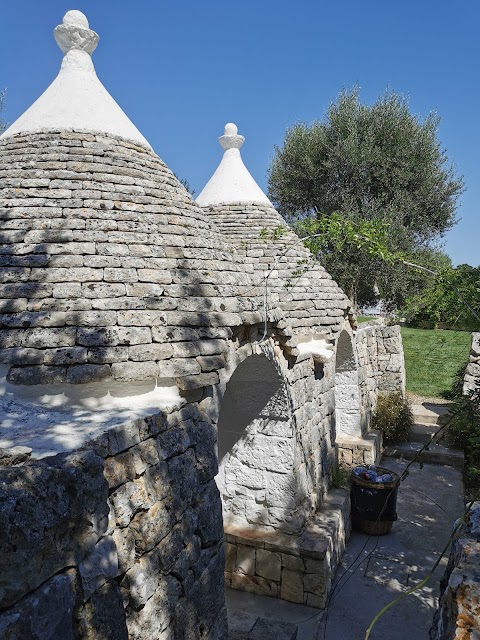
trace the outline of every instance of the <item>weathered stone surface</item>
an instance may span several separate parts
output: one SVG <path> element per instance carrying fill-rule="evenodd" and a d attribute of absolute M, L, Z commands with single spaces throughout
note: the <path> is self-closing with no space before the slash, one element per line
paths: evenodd
<path fill-rule="evenodd" d="M 92 594 L 105 584 L 110 579 L 115 577 L 119 574 L 117 553 L 114 541 L 110 536 L 105 536 L 99 540 L 92 551 L 79 564 L 79 571 L 81 579 L 84 600 L 88 600 Z"/>
<path fill-rule="evenodd" d="M 281 571 L 282 566 L 281 561 L 281 555 L 273 552 L 262 549 L 258 549 L 256 552 L 256 568 L 255 568 L 257 575 L 271 580 L 280 581 Z"/>
<path fill-rule="evenodd" d="M 48 638 L 62 638 L 62 640 L 75 640 L 76 636 L 75 630 L 74 613 L 76 598 L 76 587 L 75 572 L 70 570 L 48 580 L 32 593 L 28 595 L 16 606 L 5 612 L 0 613 L 0 637 L 6 640 L 44 640 Z"/>
<path fill-rule="evenodd" d="M 442 592 L 439 601 L 439 608 L 435 614 L 433 623 L 430 633 L 430 640 L 476 640 L 480 635 L 480 575 L 478 570 L 480 558 L 480 503 L 476 502 L 473 506 L 466 522 L 457 533 L 452 545 L 446 572 L 441 584 Z"/>
<path fill-rule="evenodd" d="M 80 562 L 95 545 L 106 527 L 107 505 L 107 486 L 102 473 L 102 460 L 91 452 L 76 454 L 62 454 L 41 462 L 32 461 L 20 467 L 0 469 L 0 493 L 2 497 L 0 513 L 0 528 L 3 532 L 0 541 L 0 573 L 2 577 L 1 606 L 8 606 L 49 578 L 74 562 Z"/>
<path fill-rule="evenodd" d="M 20 446 L 16 446 L 6 449 L 0 449 L 0 466 L 9 466 L 16 465 L 20 464 L 29 460 L 32 452 L 32 448 Z"/>
<path fill-rule="evenodd" d="M 303 589 L 303 579 L 302 575 L 294 571 L 284 568 L 282 569 L 280 597 L 291 602 L 302 603 L 304 602 Z"/>
<path fill-rule="evenodd" d="M 110 580 L 99 589 L 93 593 L 89 600 L 80 608 L 78 615 L 78 628 L 82 639 L 89 640 L 129 640 L 125 613 L 122 598 L 119 587 L 114 580 Z"/>

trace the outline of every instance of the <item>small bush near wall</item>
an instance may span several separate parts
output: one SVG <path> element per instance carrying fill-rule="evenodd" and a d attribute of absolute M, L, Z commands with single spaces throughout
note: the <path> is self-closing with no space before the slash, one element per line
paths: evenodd
<path fill-rule="evenodd" d="M 391 392 L 389 393 L 383 393 L 379 395 L 376 408 L 372 420 L 372 428 L 378 430 L 382 431 L 384 442 L 387 443 L 399 442 L 408 440 L 414 420 L 409 401 L 399 392 Z"/>
<path fill-rule="evenodd" d="M 468 393 L 463 394 L 463 385 L 466 365 L 459 370 L 455 379 L 450 396 L 453 400 L 450 410 L 452 415 L 448 428 L 448 440 L 454 446 L 464 450 L 465 454 L 464 481 L 467 488 L 480 488 L 480 388 L 471 389 Z"/>

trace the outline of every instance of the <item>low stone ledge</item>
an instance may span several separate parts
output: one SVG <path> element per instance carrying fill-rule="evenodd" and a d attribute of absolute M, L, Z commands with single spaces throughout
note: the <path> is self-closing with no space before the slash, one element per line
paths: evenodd
<path fill-rule="evenodd" d="M 261 595 L 267 595 L 289 601 L 319 608 L 324 608 L 331 585 L 334 573 L 343 554 L 350 531 L 350 498 L 347 490 L 334 490 L 328 496 L 321 512 L 314 515 L 306 524 L 300 533 L 291 535 L 279 532 L 242 527 L 227 524 L 224 529 L 226 550 L 225 581 L 227 587 Z"/>
<path fill-rule="evenodd" d="M 382 453 L 382 435 L 380 431 L 370 431 L 362 438 L 338 436 L 336 440 L 336 446 L 339 466 L 343 468 L 350 468 L 354 466 L 369 465 L 375 465 L 379 463 Z"/>

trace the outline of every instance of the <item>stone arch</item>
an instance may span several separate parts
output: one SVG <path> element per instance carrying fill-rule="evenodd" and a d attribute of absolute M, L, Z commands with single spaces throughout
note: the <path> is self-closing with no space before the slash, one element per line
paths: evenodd
<path fill-rule="evenodd" d="M 335 413 L 336 435 L 342 437 L 362 437 L 361 404 L 358 371 L 358 366 L 351 335 L 346 331 L 341 331 L 337 344 L 335 367 Z"/>
<path fill-rule="evenodd" d="M 297 511 L 305 495 L 299 488 L 295 470 L 295 452 L 294 421 L 286 382 L 275 363 L 263 353 L 253 353 L 245 358 L 239 354 L 238 364 L 229 378 L 221 401 L 218 422 L 218 448 L 219 472 L 216 479 L 222 498 L 225 523 L 242 526 L 271 527 L 293 532 L 301 525 Z"/>

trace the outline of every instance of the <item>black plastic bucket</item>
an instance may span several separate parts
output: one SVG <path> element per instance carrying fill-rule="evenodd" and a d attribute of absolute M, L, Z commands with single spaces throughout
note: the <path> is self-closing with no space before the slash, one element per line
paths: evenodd
<path fill-rule="evenodd" d="M 390 474 L 393 478 L 392 482 L 377 483 L 362 479 L 351 472 L 351 493 L 352 523 L 355 528 L 365 533 L 373 535 L 382 535 L 390 532 L 393 523 L 397 518 L 396 506 L 398 485 L 398 475 L 388 469 L 375 467 L 379 475 Z"/>

